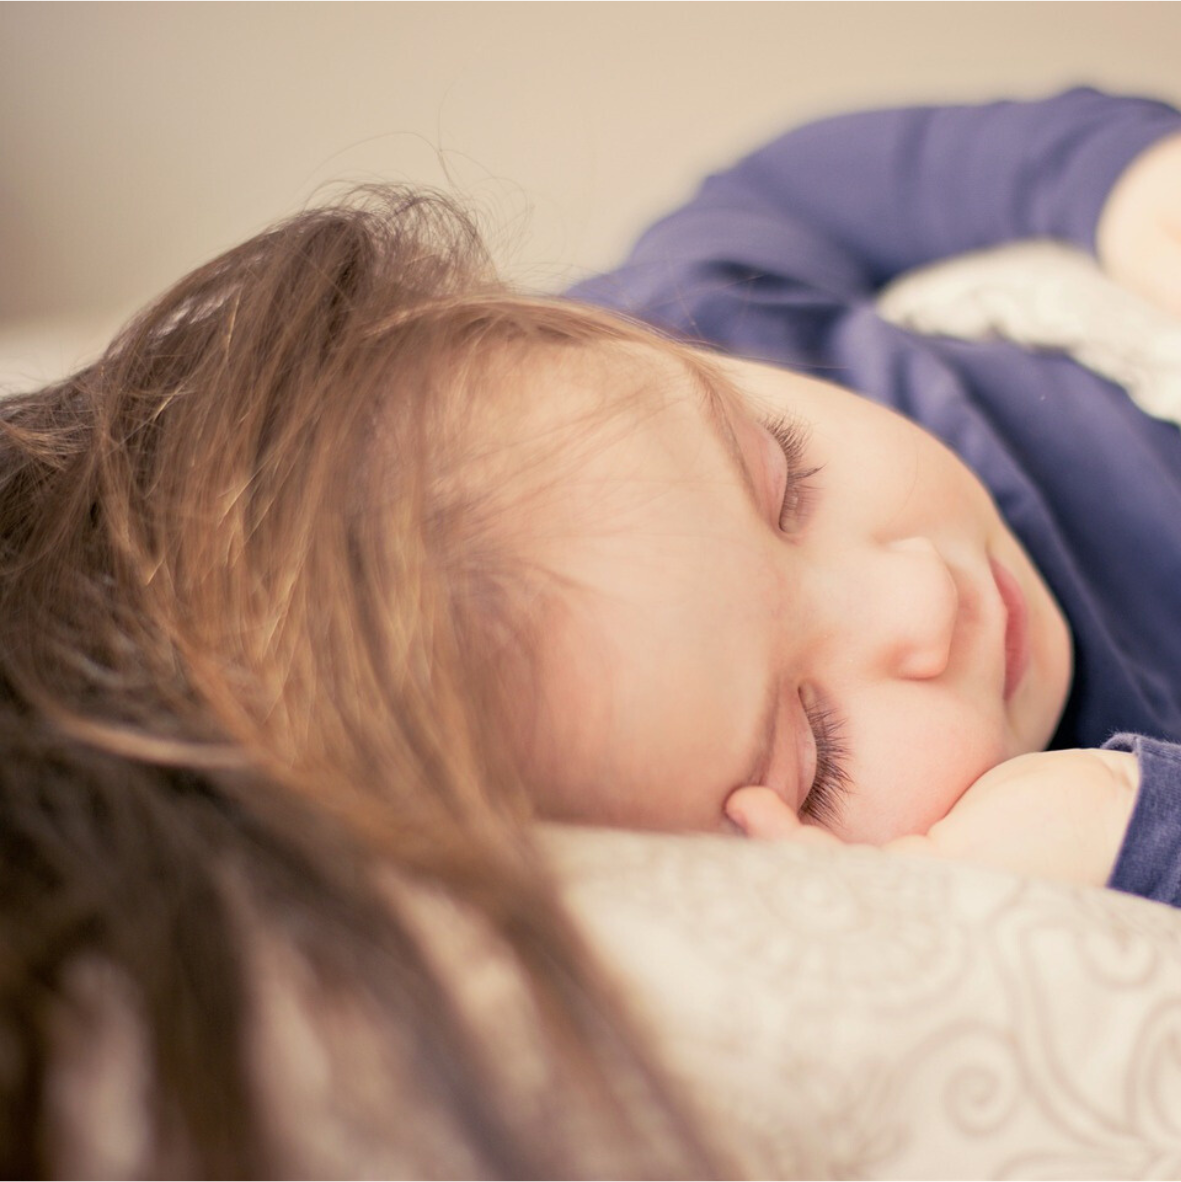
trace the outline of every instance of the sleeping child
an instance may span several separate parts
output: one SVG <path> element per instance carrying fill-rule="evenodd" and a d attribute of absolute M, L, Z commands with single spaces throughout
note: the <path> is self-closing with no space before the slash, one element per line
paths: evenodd
<path fill-rule="evenodd" d="M 890 278 L 933 259 L 1017 238 L 1049 235 L 1095 249 L 1113 275 L 1181 313 L 1181 118 L 1169 107 L 1078 90 L 1044 102 L 860 114 L 794 130 L 703 185 L 693 201 L 646 232 L 623 267 L 570 293 L 730 355 L 608 356 L 553 372 L 546 389 L 639 383 L 658 391 L 659 410 L 566 476 L 563 504 L 561 574 L 586 588 L 542 647 L 547 714 L 530 751 L 545 808 L 557 817 L 659 828 L 708 829 L 726 821 L 749 835 L 872 842 L 1096 883 L 1181 905 L 1181 434 L 1142 413 L 1119 390 L 1061 356 L 1033 354 L 1006 344 L 916 338 L 879 320 L 871 299 Z"/>
<path fill-rule="evenodd" d="M 321 1143 L 390 1145 L 392 1173 L 498 1176 L 723 1176 L 562 906 L 532 822 L 544 818 L 822 842 L 863 842 L 1098 884 L 1181 905 L 1181 434 L 1066 358 L 909 335 L 878 318 L 872 297 L 890 277 L 944 255 L 1036 234 L 1094 247 L 1113 276 L 1181 314 L 1181 114 L 1163 105 L 1077 91 L 1043 102 L 857 115 L 804 127 L 707 182 L 693 201 L 646 233 L 626 265 L 560 299 L 523 296 L 497 280 L 471 222 L 442 197 L 391 188 L 293 217 L 187 275 L 127 327 L 98 361 L 45 389 L 0 400 L 0 1012 L 0 1162 L 5 1173 L 261 1176 L 322 1173 Z M 276 1039 L 275 998 L 317 1037 L 313 1081 Z M 335 1083 L 362 1079 L 364 1101 L 328 1105 L 360 1122 L 360 1134 L 318 1135 Z M 507 977 L 451 949 L 445 917 L 506 954 Z M 61 1097 L 117 1095 L 130 1149 L 113 1151 L 109 1122 Z M 506 1000 L 515 980 L 523 1005 L 479 1009 L 481 991 Z"/>
<path fill-rule="evenodd" d="M 1145 416 L 1121 390 L 1060 355 L 912 335 L 881 320 L 872 300 L 891 278 L 939 258 L 1015 239 L 1050 235 L 1098 252 L 1109 273 L 1181 315 L 1181 114 L 1161 104 L 1076 90 L 1046 101 L 880 112 L 835 118 L 791 132 L 705 183 L 688 204 L 646 232 L 625 264 L 555 300 L 512 293 L 486 269 L 474 230 L 443 203 L 393 190 L 373 208 L 318 210 L 243 245 L 187 279 L 95 368 L 10 407 L 10 460 L 0 510 L 10 521 L 10 655 L 25 652 L 30 700 L 48 703 L 86 667 L 76 702 L 37 707 L 96 737 L 95 712 L 127 713 L 114 687 L 140 681 L 171 704 L 174 666 L 219 674 L 202 701 L 199 734 L 231 734 L 259 710 L 267 728 L 300 712 L 266 705 L 296 684 L 252 650 L 247 615 L 289 620 L 294 575 L 242 573 L 251 548 L 227 541 L 227 514 L 268 464 L 279 473 L 327 470 L 346 445 L 318 439 L 325 413 L 241 456 L 244 475 L 224 468 L 249 404 L 295 406 L 289 383 L 313 407 L 368 367 L 370 424 L 348 478 L 394 573 L 422 546 L 464 649 L 463 706 L 498 733 L 517 793 L 543 817 L 626 826 L 868 843 L 1102 884 L 1181 905 L 1181 436 L 1175 426 Z M 184 571 L 223 572 L 226 586 L 262 598 L 227 599 L 205 631 L 168 642 L 160 679 L 98 671 L 142 642 L 121 636 L 87 658 L 64 657 L 92 625 L 75 624 L 47 649 L 77 587 L 91 586 L 52 545 L 54 590 L 36 590 L 25 523 L 47 513 L 46 537 L 59 537 L 49 475 L 18 476 L 60 447 L 97 471 L 199 404 L 177 447 L 207 446 L 215 459 L 178 458 L 216 508 L 159 523 L 161 477 L 150 478 L 147 537 L 194 537 Z M 299 317 L 314 315 L 320 233 L 329 245 L 359 234 L 367 294 L 330 311 L 332 357 L 300 354 Z M 439 634 L 405 575 L 384 574 L 385 595 L 403 615 L 387 664 L 399 678 L 441 659 L 407 652 Z M 173 628 L 196 616 L 186 574 L 151 575 L 145 588 Z M 104 443 L 84 415 L 103 425 L 150 403 L 137 375 L 157 364 L 161 384 L 144 426 Z M 345 677 L 332 708 L 357 691 L 344 658 L 306 683 L 309 693 Z M 98 608 L 86 592 L 81 617 L 134 618 L 144 606 Z M 249 299 L 285 327 L 244 334 Z M 294 727 L 266 759 L 291 760 L 309 735 Z M 336 583 L 300 592 L 308 603 L 340 603 Z M 353 586 L 352 564 L 337 556 L 323 570 Z M 182 559 L 151 547 L 134 570 Z M 263 263 L 293 274 L 262 293 Z M 224 352 L 257 378 L 230 383 Z M 366 494 L 359 473 L 390 470 L 392 475 Z M 296 654 L 317 643 L 285 626 Z M 14 608 L 26 592 L 35 625 Z M 394 523 L 422 532 L 411 546 Z"/>

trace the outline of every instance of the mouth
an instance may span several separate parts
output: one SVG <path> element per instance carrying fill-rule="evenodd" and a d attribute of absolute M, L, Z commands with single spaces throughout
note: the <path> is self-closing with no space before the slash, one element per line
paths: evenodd
<path fill-rule="evenodd" d="M 1031 650 L 1027 603 L 1019 584 L 1013 574 L 995 558 L 990 558 L 990 567 L 1006 613 L 1004 636 L 1005 673 L 1003 696 L 1007 702 L 1019 687 L 1027 671 L 1030 659 Z"/>

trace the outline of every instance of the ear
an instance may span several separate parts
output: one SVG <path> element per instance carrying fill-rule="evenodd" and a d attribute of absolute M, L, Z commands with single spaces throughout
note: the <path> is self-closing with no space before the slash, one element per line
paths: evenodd
<path fill-rule="evenodd" d="M 751 785 L 738 788 L 728 797 L 724 807 L 727 818 L 747 837 L 767 841 L 797 841 L 815 845 L 836 846 L 843 844 L 835 836 L 813 825 L 804 824 L 782 798 L 771 789 L 760 785 Z"/>

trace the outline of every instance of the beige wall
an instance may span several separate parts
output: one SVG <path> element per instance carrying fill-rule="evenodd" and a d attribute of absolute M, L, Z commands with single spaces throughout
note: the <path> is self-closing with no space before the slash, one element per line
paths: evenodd
<path fill-rule="evenodd" d="M 0 4 L 0 326 L 47 315 L 115 317 L 215 251 L 312 198 L 330 181 L 387 178 L 460 185 L 496 225 L 499 251 L 518 275 L 541 287 L 614 260 L 644 221 L 684 193 L 697 175 L 793 121 L 856 105 L 1039 94 L 1079 81 L 1181 101 L 1181 5 L 1173 3 L 428 4 L 308 5 Z"/>

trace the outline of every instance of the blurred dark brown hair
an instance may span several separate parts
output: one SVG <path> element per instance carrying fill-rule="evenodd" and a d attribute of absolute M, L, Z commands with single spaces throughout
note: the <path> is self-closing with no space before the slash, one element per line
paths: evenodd
<path fill-rule="evenodd" d="M 528 833 L 529 807 L 502 735 L 505 653 L 528 647 L 527 574 L 465 475 L 478 422 L 504 412 L 513 354 L 537 342 L 560 349 L 631 331 L 587 311 L 513 296 L 494 279 L 472 225 L 443 199 L 377 189 L 341 206 L 305 213 L 233 250 L 186 278 L 128 327 L 99 361 L 58 385 L 0 403 L 0 1167 L 6 1176 L 109 1172 L 254 1176 L 348 1170 L 348 1153 L 301 1156 L 318 1104 L 283 1055 L 274 999 L 286 997 L 325 1051 L 329 1082 L 350 1072 L 346 1046 L 365 1058 L 372 1119 L 345 1115 L 345 1134 L 381 1141 L 383 1169 L 510 1176 L 689 1175 L 714 1168 L 568 922 Z M 506 965 L 503 1014 L 465 980 L 473 947 Z M 128 1129 L 104 1128 L 104 1082 L 117 1081 Z M 452 920 L 461 934 L 452 953 L 439 934 Z"/>

